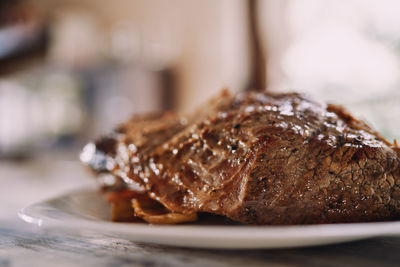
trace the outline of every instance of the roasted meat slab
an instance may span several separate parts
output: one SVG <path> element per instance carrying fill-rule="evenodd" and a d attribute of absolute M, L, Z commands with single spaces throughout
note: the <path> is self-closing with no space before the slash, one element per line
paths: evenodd
<path fill-rule="evenodd" d="M 375 221 L 400 218 L 400 170 L 399 161 L 400 149 L 387 141 L 363 122 L 354 118 L 341 107 L 319 103 L 303 95 L 295 93 L 276 94 L 251 92 L 232 95 L 225 91 L 189 116 L 180 116 L 170 113 L 137 116 L 122 125 L 111 135 L 85 147 L 81 156 L 82 161 L 90 166 L 102 181 L 104 177 L 114 177 L 107 187 L 112 190 L 129 190 L 145 194 L 151 199 L 162 204 L 168 211 L 178 214 L 190 215 L 199 212 L 206 212 L 225 216 L 235 221 L 246 224 L 304 224 Z"/>

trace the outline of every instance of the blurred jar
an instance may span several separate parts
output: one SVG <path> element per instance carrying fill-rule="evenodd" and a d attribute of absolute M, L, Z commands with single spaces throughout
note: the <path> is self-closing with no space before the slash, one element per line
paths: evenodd
<path fill-rule="evenodd" d="M 58 142 L 64 142 L 69 139 L 73 139 L 75 135 L 79 133 L 82 124 L 84 120 L 84 109 L 82 103 L 82 91 L 84 88 L 78 77 L 64 72 L 41 70 L 33 73 L 25 74 L 24 77 L 4 79 L 0 80 L 0 155 L 4 157 L 11 157 L 22 156 L 33 153 L 35 149 L 51 146 Z"/>

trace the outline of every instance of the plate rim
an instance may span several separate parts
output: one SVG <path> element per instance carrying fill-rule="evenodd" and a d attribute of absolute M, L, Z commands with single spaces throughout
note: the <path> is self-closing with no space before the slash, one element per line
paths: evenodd
<path fill-rule="evenodd" d="M 18 216 L 24 221 L 44 229 L 68 229 L 77 230 L 77 224 L 80 230 L 105 231 L 112 235 L 119 235 L 124 233 L 135 241 L 145 242 L 166 245 L 174 245 L 190 247 L 238 249 L 259 248 L 268 248 L 301 247 L 315 245 L 331 244 L 383 236 L 389 236 L 400 235 L 400 221 L 328 224 L 304 225 L 257 226 L 237 225 L 232 226 L 226 225 L 161 225 L 126 223 L 119 223 L 108 221 L 87 219 L 74 216 L 59 208 L 55 207 L 53 203 L 74 195 L 88 193 L 99 190 L 87 187 L 68 192 L 27 206 L 18 211 Z M 67 220 L 63 219 L 51 218 L 44 213 L 42 209 L 50 209 L 70 216 Z M 198 245 L 189 239 L 199 240 Z"/>

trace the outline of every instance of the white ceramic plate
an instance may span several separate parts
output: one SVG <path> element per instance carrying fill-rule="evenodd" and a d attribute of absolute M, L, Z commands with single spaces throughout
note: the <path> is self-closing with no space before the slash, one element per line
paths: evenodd
<path fill-rule="evenodd" d="M 53 228 L 77 231 L 88 230 L 136 241 L 168 245 L 191 247 L 230 249 L 274 248 L 295 247 L 330 244 L 381 236 L 400 235 L 400 222 L 359 223 L 291 226 L 252 226 L 230 225 L 151 225 L 140 223 L 119 223 L 109 222 L 110 210 L 108 205 L 96 190 L 87 189 L 74 192 L 26 207 L 19 212 L 19 216 L 25 221 L 43 228 Z"/>

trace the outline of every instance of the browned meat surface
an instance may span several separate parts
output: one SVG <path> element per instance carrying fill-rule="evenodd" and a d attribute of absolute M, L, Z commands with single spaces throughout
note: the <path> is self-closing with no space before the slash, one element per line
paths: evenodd
<path fill-rule="evenodd" d="M 399 149 L 385 140 L 364 123 L 354 118 L 340 107 L 320 104 L 302 95 L 296 94 L 245 93 L 232 96 L 225 92 L 191 116 L 181 117 L 171 114 L 137 117 L 124 124 L 110 137 L 85 147 L 82 159 L 98 173 L 108 173 L 120 180 L 129 188 L 143 191 L 175 213 L 192 214 L 196 212 L 207 212 L 226 216 L 231 219 L 246 224 L 294 224 L 350 222 L 388 220 L 400 218 L 400 184 Z"/>

